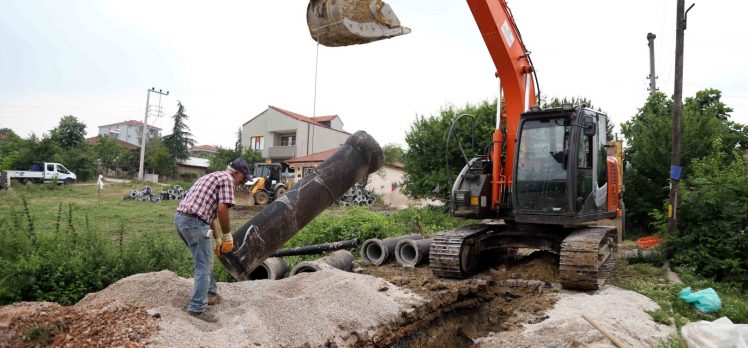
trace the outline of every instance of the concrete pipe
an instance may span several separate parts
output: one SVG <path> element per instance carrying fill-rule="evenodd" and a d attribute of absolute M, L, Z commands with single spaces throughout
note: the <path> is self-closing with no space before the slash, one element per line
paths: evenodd
<path fill-rule="evenodd" d="M 346 271 L 352 271 L 354 267 L 354 257 L 348 250 L 339 250 L 314 261 L 305 261 L 298 264 L 292 269 L 289 276 L 293 276 L 299 273 L 316 272 L 325 269 L 331 269 L 333 268 Z"/>
<path fill-rule="evenodd" d="M 416 240 L 424 238 L 421 235 L 417 234 L 408 235 L 380 240 L 381 239 L 370 239 L 365 241 L 362 245 L 361 250 L 361 254 L 363 261 L 369 264 L 378 266 L 384 264 L 394 256 L 397 243 L 406 239 Z"/>
<path fill-rule="evenodd" d="M 263 262 L 260 266 L 250 273 L 249 278 L 251 280 L 264 280 L 262 279 L 277 280 L 282 279 L 288 269 L 288 263 L 283 258 L 275 257 L 270 257 Z"/>
<path fill-rule="evenodd" d="M 367 132 L 357 131 L 340 148 L 282 196 L 268 205 L 241 227 L 232 233 L 235 247 L 231 253 L 221 254 L 219 259 L 230 274 L 239 280 L 246 280 L 251 272 L 319 214 L 326 209 L 353 185 L 380 168 L 383 162 L 383 152 L 378 143 Z"/>
<path fill-rule="evenodd" d="M 406 239 L 398 242 L 395 252 L 396 261 L 403 267 L 414 267 L 423 263 L 428 260 L 429 251 L 432 243 L 432 239 L 422 239 L 418 240 Z"/>

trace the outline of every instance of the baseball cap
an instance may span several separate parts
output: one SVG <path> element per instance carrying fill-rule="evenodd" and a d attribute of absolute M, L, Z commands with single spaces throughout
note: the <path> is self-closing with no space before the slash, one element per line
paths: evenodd
<path fill-rule="evenodd" d="M 245 179 L 249 179 L 250 178 L 249 169 L 247 162 L 241 158 L 237 158 L 230 163 L 230 166 L 234 169 L 240 172 L 244 175 Z"/>

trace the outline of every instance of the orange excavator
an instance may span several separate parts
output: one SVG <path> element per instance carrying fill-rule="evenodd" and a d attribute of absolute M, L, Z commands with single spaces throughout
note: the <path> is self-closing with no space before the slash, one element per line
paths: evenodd
<path fill-rule="evenodd" d="M 470 8 L 496 68 L 496 76 L 500 81 L 498 100 L 504 99 L 504 109 L 497 107 L 496 125 L 492 142 L 484 153 L 468 159 L 453 184 L 450 201 L 453 215 L 461 218 L 484 219 L 482 223 L 440 233 L 435 236 L 430 252 L 430 267 L 437 276 L 462 279 L 478 272 L 486 260 L 518 248 L 539 249 L 555 253 L 559 260 L 559 277 L 564 288 L 584 290 L 596 289 L 603 283 L 615 257 L 619 232 L 614 227 L 598 225 L 596 221 L 620 218 L 621 210 L 619 172 L 621 168 L 616 157 L 607 157 L 607 115 L 582 106 L 565 105 L 559 108 L 540 110 L 539 106 L 539 88 L 532 61 L 505 0 L 466 0 Z M 378 0 L 311 0 L 306 12 L 310 33 L 315 42 L 328 46 L 342 46 L 367 43 L 409 33 L 410 29 L 403 27 L 389 6 Z"/>

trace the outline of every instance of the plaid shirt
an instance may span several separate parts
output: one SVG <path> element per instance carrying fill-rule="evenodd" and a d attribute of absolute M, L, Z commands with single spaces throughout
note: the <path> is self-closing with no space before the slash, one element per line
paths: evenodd
<path fill-rule="evenodd" d="M 218 203 L 227 203 L 231 208 L 235 203 L 235 199 L 234 195 L 235 185 L 234 180 L 230 174 L 226 171 L 220 171 L 201 176 L 187 192 L 185 197 L 180 203 L 177 208 L 177 212 L 194 215 L 207 223 L 212 222 L 216 217 Z"/>

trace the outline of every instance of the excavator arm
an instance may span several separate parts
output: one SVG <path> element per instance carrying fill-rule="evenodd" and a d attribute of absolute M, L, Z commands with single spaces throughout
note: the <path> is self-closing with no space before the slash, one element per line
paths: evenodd
<path fill-rule="evenodd" d="M 529 109 L 531 105 L 537 104 L 534 69 L 527 50 L 522 40 L 510 10 L 505 0 L 469 0 L 467 1 L 496 68 L 496 75 L 500 80 L 500 97 L 503 93 L 505 112 L 501 113 L 501 104 L 497 102 L 497 122 L 493 137 L 493 151 L 492 155 L 493 163 L 491 188 L 492 208 L 496 208 L 502 203 L 501 199 L 511 186 L 512 180 L 512 169 L 515 161 L 514 157 L 517 132 L 521 114 Z M 505 158 L 504 163 L 500 160 L 503 147 Z"/>

